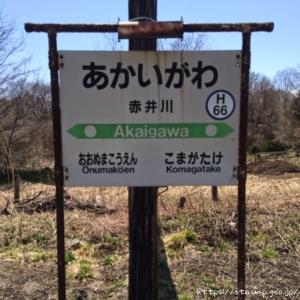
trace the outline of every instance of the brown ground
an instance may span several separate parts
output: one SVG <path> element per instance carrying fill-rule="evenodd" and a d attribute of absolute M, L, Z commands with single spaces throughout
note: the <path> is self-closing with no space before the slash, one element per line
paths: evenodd
<path fill-rule="evenodd" d="M 276 161 L 270 160 L 260 160 L 253 162 L 248 165 L 248 172 L 253 174 L 276 175 L 283 175 L 287 173 L 298 173 L 300 172 L 300 168 L 286 161 L 280 160 L 274 160 Z"/>

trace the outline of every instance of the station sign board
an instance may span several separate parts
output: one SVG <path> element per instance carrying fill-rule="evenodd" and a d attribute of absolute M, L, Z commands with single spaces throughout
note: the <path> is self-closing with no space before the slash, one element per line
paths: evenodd
<path fill-rule="evenodd" d="M 66 186 L 127 186 L 236 185 L 237 181 L 238 148 L 241 66 L 241 51 L 182 51 L 176 52 L 134 51 L 130 52 L 86 51 L 59 51 L 59 66 L 63 153 L 63 163 Z"/>

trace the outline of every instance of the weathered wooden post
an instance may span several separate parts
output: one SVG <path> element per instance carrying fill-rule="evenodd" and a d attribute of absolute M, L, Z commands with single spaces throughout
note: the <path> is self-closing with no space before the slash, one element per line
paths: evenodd
<path fill-rule="evenodd" d="M 218 187 L 216 186 L 212 186 L 211 188 L 212 196 L 212 200 L 216 202 L 219 201 L 218 192 Z"/>
<path fill-rule="evenodd" d="M 136 300 L 142 299 L 149 300 L 157 299 L 157 256 L 158 250 L 157 235 L 158 231 L 157 216 L 157 187 L 130 187 L 129 190 L 129 300 Z M 129 20 L 139 17 L 145 17 L 157 20 L 157 0 L 129 0 Z M 151 39 L 129 39 L 129 50 L 156 50 L 156 38 Z"/>
<path fill-rule="evenodd" d="M 20 200 L 20 195 L 21 183 L 21 179 L 20 175 L 16 173 L 17 174 L 14 174 L 13 184 L 14 186 L 14 202 L 19 202 Z"/>

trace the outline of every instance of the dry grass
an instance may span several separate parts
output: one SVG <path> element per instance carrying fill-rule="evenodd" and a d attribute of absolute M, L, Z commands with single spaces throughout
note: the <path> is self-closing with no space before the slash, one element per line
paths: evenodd
<path fill-rule="evenodd" d="M 219 187 L 220 202 L 211 201 L 211 187 L 171 187 L 159 189 L 159 210 L 162 240 L 169 241 L 173 238 L 172 243 L 179 247 L 165 245 L 166 254 L 159 256 L 160 266 L 167 262 L 180 299 L 206 299 L 196 295 L 196 288 L 234 288 L 236 284 L 236 211 L 237 187 Z M 68 299 L 74 299 L 86 294 L 91 299 L 126 299 L 128 248 L 127 227 L 128 223 L 127 188 L 66 188 L 68 196 L 85 201 L 93 201 L 115 211 L 111 214 L 96 214 L 82 210 L 66 211 L 65 219 L 66 229 L 66 246 L 70 260 L 67 266 L 68 290 Z M 300 281 L 300 242 L 299 238 L 300 226 L 300 175 L 291 174 L 282 176 L 248 176 L 247 187 L 247 286 L 260 288 L 295 289 Z M 55 295 L 56 290 L 55 281 L 55 214 L 52 212 L 28 215 L 14 212 L 13 215 L 1 216 L 0 229 L 0 273 L 0 299 L 9 294 L 21 298 L 25 296 L 34 299 L 32 295 L 39 295 L 40 299 L 51 299 L 48 295 Z M 24 183 L 21 196 L 23 199 L 33 197 L 43 190 L 43 195 L 54 196 L 54 187 L 45 185 Z M 172 299 L 170 283 L 162 282 L 160 290 L 160 300 Z M 0 209 L 12 195 L 11 189 L 3 187 L 0 193 Z M 47 294 L 36 289 L 30 294 L 27 282 L 34 282 L 33 286 L 43 283 Z M 39 277 L 40 268 L 44 271 L 43 279 Z M 20 274 L 18 280 L 13 279 L 16 272 Z M 187 238 L 182 232 L 191 234 L 192 238 Z"/>

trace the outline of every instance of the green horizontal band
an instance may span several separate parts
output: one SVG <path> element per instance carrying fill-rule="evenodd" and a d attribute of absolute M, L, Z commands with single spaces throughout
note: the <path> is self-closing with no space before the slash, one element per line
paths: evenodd
<path fill-rule="evenodd" d="M 99 124 L 90 123 L 86 124 L 76 124 L 67 131 L 74 137 L 80 139 L 170 139 L 193 138 L 222 138 L 227 136 L 235 130 L 225 123 L 150 123 L 136 124 L 138 123 L 130 124 Z"/>

